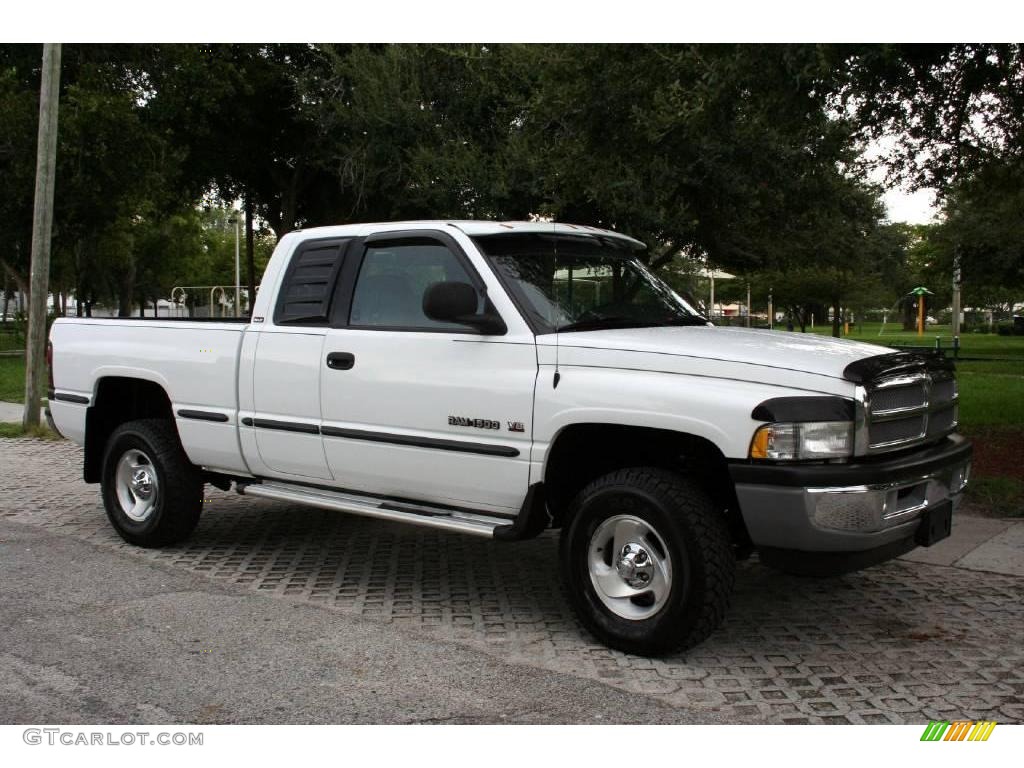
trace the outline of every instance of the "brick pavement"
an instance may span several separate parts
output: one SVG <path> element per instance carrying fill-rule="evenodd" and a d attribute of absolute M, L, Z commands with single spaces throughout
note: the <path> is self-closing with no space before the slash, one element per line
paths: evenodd
<path fill-rule="evenodd" d="M 988 719 L 1024 723 L 1024 577 L 900 560 L 859 573 L 831 579 L 804 579 L 777 573 L 752 560 L 739 565 L 734 602 L 725 625 L 700 647 L 656 661 L 609 650 L 589 637 L 574 619 L 556 577 L 557 538 L 552 532 L 532 541 L 507 544 L 249 498 L 209 488 L 209 505 L 194 536 L 182 545 L 158 551 L 130 548 L 110 528 L 101 506 L 98 487 L 81 482 L 81 449 L 67 442 L 0 440 L 0 516 L 248 587 L 282 599 L 309 602 L 332 610 L 408 625 L 421 632 L 492 653 L 513 662 L 594 679 L 624 690 L 654 695 L 673 706 L 712 709 L 738 721 L 750 716 L 785 723 L 921 723 L 930 719 Z"/>

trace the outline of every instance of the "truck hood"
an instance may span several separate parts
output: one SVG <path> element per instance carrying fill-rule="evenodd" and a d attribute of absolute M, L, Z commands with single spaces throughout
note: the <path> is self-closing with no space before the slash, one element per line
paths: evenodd
<path fill-rule="evenodd" d="M 582 365 L 592 364 L 587 358 L 599 358 L 601 366 L 621 359 L 623 366 L 668 372 L 717 375 L 791 386 L 796 382 L 813 389 L 835 389 L 837 381 L 827 384 L 821 378 L 842 381 L 844 370 L 851 362 L 892 352 L 883 346 L 809 334 L 708 326 L 683 326 L 585 331 L 559 334 L 558 341 L 560 362 L 569 363 L 568 355 Z M 537 340 L 551 350 L 556 343 L 554 333 Z"/>

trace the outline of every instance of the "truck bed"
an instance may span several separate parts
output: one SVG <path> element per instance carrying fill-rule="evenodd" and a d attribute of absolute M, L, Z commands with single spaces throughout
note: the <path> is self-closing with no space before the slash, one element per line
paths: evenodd
<path fill-rule="evenodd" d="M 159 385 L 168 395 L 184 448 L 193 464 L 246 473 L 237 437 L 238 388 L 237 383 L 240 348 L 248 323 L 246 318 L 187 319 L 153 318 L 59 318 L 52 328 L 54 390 L 50 406 L 55 424 L 65 436 L 80 443 L 84 442 L 86 410 L 99 394 L 99 388 L 119 378 L 139 379 Z M 180 417 L 182 411 L 217 415 L 206 420 Z"/>

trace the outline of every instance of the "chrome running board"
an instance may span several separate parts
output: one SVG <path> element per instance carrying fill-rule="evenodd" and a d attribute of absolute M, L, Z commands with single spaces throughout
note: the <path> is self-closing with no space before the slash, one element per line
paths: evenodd
<path fill-rule="evenodd" d="M 406 503 L 342 492 L 277 482 L 240 482 L 236 484 L 237 493 L 242 494 L 364 516 L 492 538 L 496 528 L 509 526 L 512 520 L 504 518 L 417 503 Z"/>

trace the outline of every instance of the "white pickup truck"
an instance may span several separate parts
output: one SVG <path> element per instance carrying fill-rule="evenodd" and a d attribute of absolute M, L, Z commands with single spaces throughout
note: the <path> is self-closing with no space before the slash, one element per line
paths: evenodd
<path fill-rule="evenodd" d="M 945 537 L 969 471 L 971 446 L 957 434 L 957 382 L 947 360 L 818 336 L 714 327 L 637 259 L 642 243 L 607 230 L 561 224 L 433 221 L 339 226 L 294 232 L 281 239 L 263 277 L 250 321 L 61 318 L 52 325 L 50 410 L 58 431 L 84 446 L 84 480 L 101 483 L 106 514 L 121 536 L 138 546 L 164 546 L 188 536 L 198 524 L 206 482 L 243 494 L 511 541 L 560 528 L 559 566 L 566 592 L 585 626 L 609 646 L 652 655 L 699 643 L 719 625 L 728 607 L 736 560 L 757 551 L 763 563 L 805 573 L 833 573 L 865 567 Z"/>

